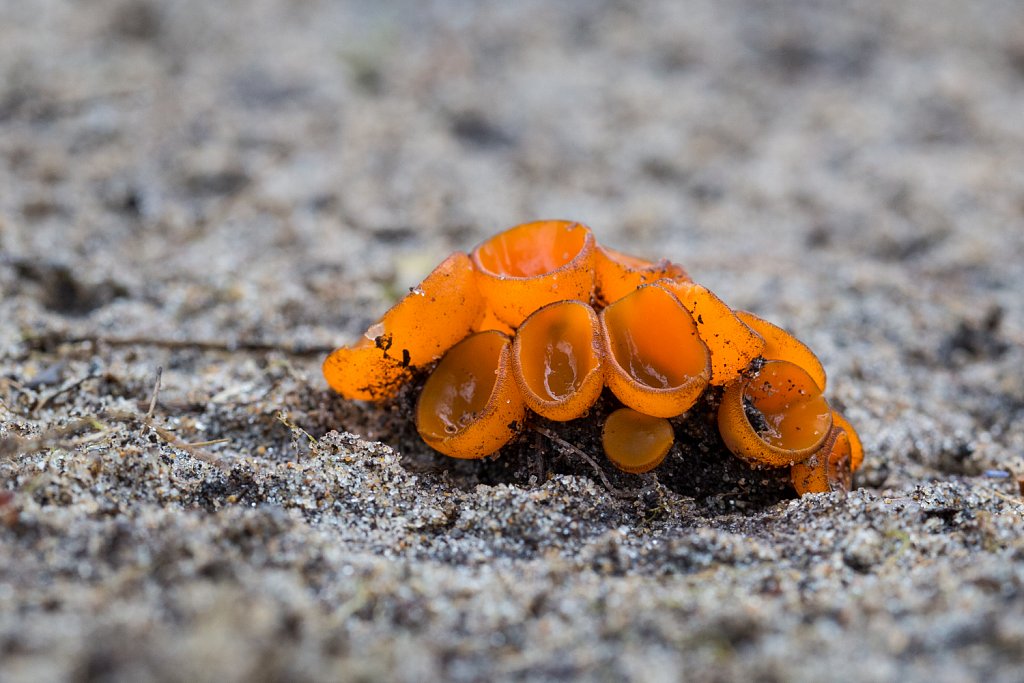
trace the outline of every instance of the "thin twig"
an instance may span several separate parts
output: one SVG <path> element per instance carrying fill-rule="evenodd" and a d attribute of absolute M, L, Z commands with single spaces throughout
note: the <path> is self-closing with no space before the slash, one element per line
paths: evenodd
<path fill-rule="evenodd" d="M 185 349 L 215 352 L 277 352 L 294 356 L 319 356 L 327 354 L 335 349 L 335 345 L 307 345 L 292 343 L 285 343 L 246 341 L 231 341 L 225 342 L 206 340 L 184 340 L 147 337 L 108 337 L 96 335 L 86 335 L 61 339 L 65 343 L 87 343 L 117 347 L 128 347 L 149 346 L 175 350 Z"/>
<path fill-rule="evenodd" d="M 155 411 L 161 387 L 163 369 L 161 365 L 157 370 L 155 383 L 148 411 L 145 416 L 141 417 L 141 423 L 150 429 L 166 442 L 173 447 L 189 453 L 192 457 L 217 467 L 225 472 L 230 471 L 230 467 L 221 458 L 202 450 L 200 446 L 222 442 L 218 440 L 211 442 L 202 442 L 198 444 L 188 444 L 171 431 L 154 423 Z M 127 414 L 130 418 L 140 419 L 133 415 Z"/>
<path fill-rule="evenodd" d="M 66 384 L 43 397 L 37 400 L 33 405 L 29 412 L 35 413 L 39 411 L 55 398 L 61 395 L 79 387 L 86 381 L 99 377 L 97 373 L 91 373 L 78 379 Z"/>
<path fill-rule="evenodd" d="M 192 449 L 227 443 L 230 443 L 231 439 L 229 438 L 221 438 L 204 441 L 196 442 L 191 442 L 187 444 Z"/>
<path fill-rule="evenodd" d="M 104 425 L 94 418 L 83 418 L 63 426 L 54 428 L 42 433 L 37 437 L 25 438 L 12 435 L 0 440 L 0 457 L 7 459 L 13 459 L 21 454 L 37 452 L 58 445 L 61 439 L 74 435 L 88 428 L 99 430 L 103 429 Z"/>
<path fill-rule="evenodd" d="M 636 497 L 640 491 L 627 491 L 614 487 L 610 482 L 602 469 L 590 455 L 577 446 L 563 439 L 552 431 L 544 427 L 530 423 L 528 428 L 542 435 L 564 449 L 579 457 L 589 464 L 598 476 L 606 489 L 615 497 L 627 499 Z"/>
<path fill-rule="evenodd" d="M 151 419 L 134 412 L 116 411 L 111 411 L 103 415 L 109 419 L 122 422 L 136 422 L 153 430 L 153 432 L 171 446 L 188 453 L 193 457 L 216 467 L 225 472 L 230 472 L 230 466 L 222 459 L 201 449 L 200 447 L 229 440 L 227 439 L 190 444 L 182 440 L 172 431 L 158 425 Z"/>
<path fill-rule="evenodd" d="M 193 457 L 197 459 L 220 469 L 225 473 L 230 472 L 230 467 L 224 460 L 193 445 L 186 443 L 169 430 L 149 423 L 149 425 L 155 433 L 167 442 L 171 446 L 186 452 Z"/>
<path fill-rule="evenodd" d="M 163 367 L 159 366 L 157 369 L 155 383 L 148 410 L 145 417 L 146 423 L 151 423 L 155 410 L 158 399 L 161 386 Z"/>
<path fill-rule="evenodd" d="M 306 430 L 292 422 L 284 411 L 277 411 L 276 418 L 296 436 L 304 436 L 310 444 L 316 443 L 316 439 L 306 431 Z"/>
<path fill-rule="evenodd" d="M 1014 498 L 994 489 L 990 489 L 990 492 L 997 497 L 1005 501 L 1024 508 L 1024 499 L 1020 498 Z"/>
<path fill-rule="evenodd" d="M 87 428 L 101 431 L 108 428 L 96 417 L 87 417 L 57 428 L 52 429 L 33 438 L 10 436 L 0 440 L 0 458 L 11 460 L 22 454 L 36 452 L 60 445 L 63 438 L 75 435 Z M 202 450 L 201 447 L 226 442 L 230 439 L 220 439 L 190 444 L 182 440 L 171 431 L 154 423 L 152 415 L 144 416 L 134 412 L 109 411 L 102 414 L 102 418 L 122 422 L 136 422 L 151 429 L 162 439 L 173 447 L 189 453 L 192 457 L 218 468 L 225 472 L 231 471 L 229 465 L 221 458 Z M 155 406 L 156 389 L 151 406 Z"/>

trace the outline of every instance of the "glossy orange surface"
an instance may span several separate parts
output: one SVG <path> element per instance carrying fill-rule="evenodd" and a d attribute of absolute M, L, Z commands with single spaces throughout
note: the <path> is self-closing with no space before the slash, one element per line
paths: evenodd
<path fill-rule="evenodd" d="M 805 461 L 824 442 L 832 425 L 832 412 L 820 390 L 808 373 L 795 364 L 785 361 L 768 361 L 755 376 L 739 380 L 726 387 L 718 413 L 719 431 L 727 447 L 737 456 L 756 466 L 780 467 Z"/>
<path fill-rule="evenodd" d="M 604 382 L 600 324 L 596 314 L 589 305 L 578 301 L 564 301 L 547 305 L 530 315 L 519 328 L 514 339 L 512 360 L 515 378 L 528 408 L 549 419 L 563 421 L 578 418 L 590 408 L 600 395 Z"/>
<path fill-rule="evenodd" d="M 620 470 L 632 473 L 646 472 L 661 464 L 674 442 L 674 431 L 668 420 L 652 416 L 627 408 L 621 408 L 609 415 L 602 429 L 602 445 L 607 458 Z"/>
<path fill-rule="evenodd" d="M 535 310 L 547 304 L 564 300 L 590 300 L 594 281 L 594 239 L 588 227 L 578 222 L 550 220 L 523 224 L 502 232 L 479 245 L 470 255 L 477 272 L 477 283 L 493 315 L 500 321 L 514 329 Z"/>
<path fill-rule="evenodd" d="M 832 491 L 849 491 L 852 483 L 851 454 L 851 442 L 846 431 L 842 428 L 834 427 L 822 447 L 805 462 L 794 465 L 791 469 L 791 481 L 798 494 L 803 495 L 807 493 L 824 493 Z"/>
<path fill-rule="evenodd" d="M 852 472 L 858 470 L 863 462 L 864 456 L 863 446 L 858 434 L 851 424 L 837 411 L 833 411 L 833 422 L 835 426 L 844 430 L 849 441 L 850 448 L 851 468 Z"/>
<path fill-rule="evenodd" d="M 400 361 L 389 356 L 386 351 L 378 347 L 375 340 L 364 336 L 354 345 L 337 349 L 325 359 L 322 369 L 325 378 L 332 389 L 349 400 L 381 401 L 394 397 L 403 384 L 409 381 L 412 375 L 410 368 L 403 366 Z"/>
<path fill-rule="evenodd" d="M 791 362 L 801 367 L 809 374 L 820 389 L 824 391 L 826 387 L 826 373 L 820 361 L 810 348 L 787 331 L 751 313 L 743 311 L 737 311 L 737 316 L 747 325 L 761 336 L 766 343 L 761 355 L 767 360 L 783 360 Z"/>
<path fill-rule="evenodd" d="M 648 284 L 664 278 L 671 278 L 686 282 L 690 279 L 683 267 L 664 259 L 654 262 L 642 259 L 605 247 L 598 245 L 595 254 L 595 279 L 594 298 L 598 305 L 605 306 L 629 294 L 643 284 Z"/>
<path fill-rule="evenodd" d="M 511 339 L 496 330 L 473 334 L 452 348 L 442 359 L 424 385 L 416 410 L 416 424 L 420 435 L 429 446 L 449 456 L 460 458 L 481 458 L 498 450 L 512 438 L 525 417 L 525 406 L 511 374 Z"/>
<path fill-rule="evenodd" d="M 473 268 L 467 255 L 458 251 L 447 258 L 420 283 L 384 314 L 380 321 L 372 326 L 354 346 L 336 349 L 323 363 L 323 372 L 329 386 L 348 399 L 379 401 L 393 397 L 401 385 L 408 380 L 411 368 L 421 367 L 434 361 L 467 335 L 484 313 L 484 300 L 476 286 Z"/>
<path fill-rule="evenodd" d="M 672 294 L 656 286 L 646 285 L 607 307 L 601 313 L 606 360 L 606 383 L 619 400 L 635 410 L 657 417 L 670 417 L 682 414 L 692 406 L 707 387 L 711 372 L 710 352 L 698 336 L 696 326 L 691 316 Z"/>
<path fill-rule="evenodd" d="M 689 281 L 661 280 L 656 284 L 673 293 L 690 313 L 697 325 L 698 334 L 711 353 L 712 368 L 711 385 L 724 385 L 738 378 L 741 372 L 748 367 L 752 360 L 762 354 L 766 344 L 764 339 L 739 318 L 735 312 L 704 286 Z"/>
<path fill-rule="evenodd" d="M 484 315 L 473 325 L 472 331 L 475 332 L 494 330 L 499 331 L 510 336 L 514 335 L 515 331 L 509 326 L 498 319 L 489 307 L 485 307 Z"/>

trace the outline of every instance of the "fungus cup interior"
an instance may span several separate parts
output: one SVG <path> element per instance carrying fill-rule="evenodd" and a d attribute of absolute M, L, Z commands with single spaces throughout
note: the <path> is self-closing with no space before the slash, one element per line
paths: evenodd
<path fill-rule="evenodd" d="M 513 348 L 513 365 L 520 388 L 529 407 L 543 416 L 556 420 L 572 419 L 581 415 L 598 399 L 602 386 L 602 360 L 599 347 L 600 331 L 597 317 L 590 305 L 577 301 L 566 301 L 551 304 L 540 309 L 527 318 L 518 329 Z"/>
<path fill-rule="evenodd" d="M 609 386 L 622 402 L 631 407 L 651 415 L 668 418 L 686 411 L 696 400 L 707 385 L 710 373 L 710 356 L 707 348 L 699 338 L 693 319 L 672 294 L 658 287 L 647 285 L 605 308 L 601 313 L 609 366 L 607 374 Z M 656 394 L 667 394 L 661 401 Z"/>
<path fill-rule="evenodd" d="M 831 411 L 819 388 L 801 367 L 783 361 L 767 362 L 756 377 L 747 383 L 744 392 L 744 400 L 759 412 L 764 421 L 758 436 L 773 446 L 789 450 L 802 450 L 819 445 L 831 426 Z"/>
<path fill-rule="evenodd" d="M 606 305 L 628 295 L 638 287 L 665 278 L 677 279 L 681 281 L 688 281 L 689 277 L 684 268 L 665 259 L 653 262 L 623 253 L 610 248 L 598 245 L 595 251 L 594 265 L 595 271 L 595 298 L 600 305 Z"/>
<path fill-rule="evenodd" d="M 605 454 L 614 465 L 624 471 L 632 473 L 646 472 L 661 464 L 674 442 L 674 430 L 667 419 L 652 416 L 627 408 L 622 408 L 615 411 L 607 418 L 602 431 L 602 444 Z"/>
<path fill-rule="evenodd" d="M 755 377 L 737 381 L 726 387 L 719 410 L 718 419 L 719 431 L 727 447 L 735 454 L 753 465 L 779 467 L 802 462 L 812 455 L 826 439 L 832 426 L 832 413 L 821 391 L 807 372 L 795 364 L 785 361 L 767 361 Z"/>
<path fill-rule="evenodd" d="M 576 222 L 552 220 L 524 224 L 505 231 L 480 244 L 470 255 L 477 272 L 477 283 L 494 317 L 514 330 L 533 312 L 547 304 L 564 300 L 589 300 L 593 289 L 594 236 L 586 226 Z"/>
<path fill-rule="evenodd" d="M 522 418 L 523 403 L 510 376 L 510 339 L 498 331 L 487 331 L 471 335 L 451 349 L 442 359 L 424 385 L 417 407 L 416 420 L 420 436 L 433 448 L 453 457 L 479 458 L 496 451 L 510 439 L 514 432 L 514 423 Z"/>
<path fill-rule="evenodd" d="M 473 252 L 474 261 L 484 272 L 514 277 L 528 278 L 552 272 L 567 264 L 579 255 L 591 238 L 589 229 L 582 224 L 568 221 L 550 220 L 523 224 L 498 234 L 479 245 Z"/>

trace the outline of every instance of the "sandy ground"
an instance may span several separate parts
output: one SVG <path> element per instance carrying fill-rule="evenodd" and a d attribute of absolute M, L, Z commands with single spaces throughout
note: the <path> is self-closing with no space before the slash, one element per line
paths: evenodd
<path fill-rule="evenodd" d="M 0 681 L 97 680 L 785 680 L 1020 681 L 1024 664 L 1024 504 L 1015 476 L 1024 474 L 1024 15 L 1020 2 L 739 2 L 393 3 L 8 0 L 0 9 Z M 692 480 L 694 453 L 677 447 L 662 475 L 636 479 L 605 469 L 615 496 L 589 465 L 533 436 L 494 462 L 454 463 L 425 449 L 408 424 L 408 398 L 384 409 L 344 403 L 328 391 L 318 371 L 324 349 L 350 340 L 442 257 L 515 223 L 545 217 L 582 219 L 609 245 L 678 261 L 729 302 L 794 330 L 818 352 L 830 373 L 829 395 L 859 429 L 869 456 L 852 493 L 794 498 L 757 481 L 705 476 L 729 456 L 713 450 Z M 163 389 L 146 420 L 158 367 Z"/>

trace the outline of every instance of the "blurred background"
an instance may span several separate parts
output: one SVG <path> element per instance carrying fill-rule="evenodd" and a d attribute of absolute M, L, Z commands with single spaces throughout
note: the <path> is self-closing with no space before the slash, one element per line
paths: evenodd
<path fill-rule="evenodd" d="M 11 258 L 47 262 L 30 268 L 52 309 L 97 315 L 104 325 L 181 334 L 264 336 L 273 325 L 320 341 L 357 333 L 386 301 L 453 249 L 466 249 L 501 228 L 538 217 L 584 220 L 611 246 L 678 260 L 729 301 L 771 314 L 780 306 L 796 317 L 862 281 L 900 275 L 892 265 L 926 257 L 935 276 L 989 279 L 997 293 L 1007 250 L 1021 254 L 1024 178 L 1024 13 L 1019 2 L 656 2 L 221 2 L 133 0 L 35 1 L 0 3 L 0 249 Z M 197 310 L 222 317 L 190 330 Z M 836 286 L 818 275 L 838 270 L 843 282 Z"/>

